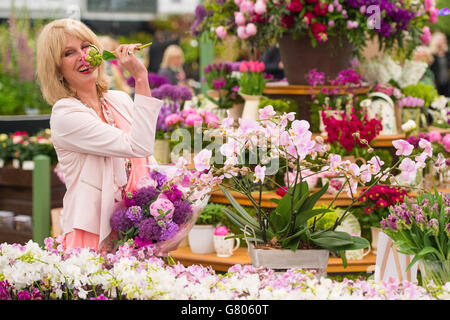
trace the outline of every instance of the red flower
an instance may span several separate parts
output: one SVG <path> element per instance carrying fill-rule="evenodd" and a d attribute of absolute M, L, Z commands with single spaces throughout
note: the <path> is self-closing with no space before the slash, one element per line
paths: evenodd
<path fill-rule="evenodd" d="M 295 21 L 294 22 L 294 17 L 290 15 L 283 15 L 281 19 L 281 23 L 282 27 L 288 29 L 292 27 Z"/>
<path fill-rule="evenodd" d="M 367 215 L 368 214 L 372 213 L 374 209 L 372 207 L 368 206 L 366 207 L 365 207 L 364 211 Z"/>
<path fill-rule="evenodd" d="M 300 12 L 303 8 L 303 6 L 300 0 L 292 0 L 291 2 L 286 5 L 286 9 L 287 9 L 292 12 L 296 13 Z"/>
<path fill-rule="evenodd" d="M 325 16 L 327 14 L 328 10 L 328 4 L 324 3 L 316 3 L 314 6 L 314 12 L 319 16 Z"/>
<path fill-rule="evenodd" d="M 320 0 L 305 0 L 306 3 L 311 4 L 315 4 Z"/>
<path fill-rule="evenodd" d="M 325 25 L 321 23 L 316 22 L 312 24 L 312 31 L 315 38 L 320 42 L 326 42 L 328 39 L 328 35 L 326 32 L 326 27 Z"/>
<path fill-rule="evenodd" d="M 276 192 L 276 194 L 282 197 L 287 193 L 288 188 L 286 187 L 281 187 L 283 188 L 278 188 Z"/>
<path fill-rule="evenodd" d="M 315 17 L 314 13 L 311 11 L 309 11 L 305 13 L 303 18 L 303 22 L 309 25 L 313 22 L 312 21 Z"/>

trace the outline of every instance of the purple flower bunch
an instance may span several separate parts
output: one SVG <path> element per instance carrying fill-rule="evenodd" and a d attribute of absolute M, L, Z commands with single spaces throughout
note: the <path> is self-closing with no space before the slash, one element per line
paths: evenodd
<path fill-rule="evenodd" d="M 355 69 L 351 68 L 340 71 L 336 78 L 337 79 L 332 80 L 331 83 L 333 85 L 345 85 L 350 84 L 357 85 L 361 85 L 362 75 L 358 73 Z"/>
<path fill-rule="evenodd" d="M 203 81 L 207 83 L 208 87 L 219 92 L 219 96 L 218 98 L 207 96 L 207 98 L 217 104 L 221 108 L 230 108 L 234 105 L 232 104 L 241 102 L 242 98 L 238 95 L 239 87 L 238 79 L 233 76 L 233 72 L 238 72 L 241 64 L 240 62 L 227 62 L 223 63 L 209 64 L 204 69 L 204 77 Z"/>
<path fill-rule="evenodd" d="M 425 101 L 423 99 L 415 97 L 409 96 L 404 98 L 403 98 L 398 101 L 398 106 L 401 107 L 422 107 L 425 105 Z"/>
<path fill-rule="evenodd" d="M 381 225 L 385 233 L 394 240 L 403 253 L 414 255 L 430 260 L 445 261 L 450 253 L 450 194 L 440 194 L 436 189 L 435 193 L 428 192 L 417 195 L 416 201 L 406 198 L 404 203 L 390 207 L 390 212 L 389 216 L 381 221 Z"/>
<path fill-rule="evenodd" d="M 165 76 L 154 73 L 149 73 L 148 76 L 149 86 L 150 84 L 151 89 L 155 89 L 165 84 L 170 84 L 170 83 L 169 79 Z M 135 81 L 134 77 L 129 77 L 127 80 L 127 84 L 131 87 L 135 88 Z"/>
<path fill-rule="evenodd" d="M 200 4 L 196 7 L 195 12 L 195 19 L 190 29 L 194 36 L 196 37 L 200 35 L 201 31 L 199 27 L 205 18 L 209 16 L 212 12 L 210 13 L 208 13 L 206 9 L 203 5 Z"/>
<path fill-rule="evenodd" d="M 173 238 L 180 229 L 183 224 L 192 216 L 193 210 L 191 204 L 185 200 L 182 192 L 178 189 L 177 185 L 165 186 L 166 178 L 163 174 L 158 174 L 153 172 L 149 175 L 157 182 L 157 187 L 149 186 L 143 187 L 133 192 L 127 192 L 124 199 L 124 206 L 117 209 L 113 214 L 110 221 L 112 229 L 118 233 L 119 237 L 119 245 L 132 240 L 137 247 L 145 246 L 162 242 Z"/>

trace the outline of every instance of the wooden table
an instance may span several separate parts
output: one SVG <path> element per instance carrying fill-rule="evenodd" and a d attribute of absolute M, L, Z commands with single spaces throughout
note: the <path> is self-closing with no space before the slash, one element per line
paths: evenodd
<path fill-rule="evenodd" d="M 237 249 L 231 257 L 223 258 L 217 257 L 215 253 L 207 254 L 193 254 L 189 246 L 183 246 L 170 253 L 173 258 L 186 266 L 197 264 L 207 267 L 210 266 L 216 271 L 227 272 L 230 267 L 236 264 L 246 265 L 247 264 L 252 264 L 246 247 L 241 247 Z M 371 271 L 376 262 L 376 256 L 370 253 L 361 260 L 348 260 L 348 264 L 346 268 L 343 267 L 341 258 L 330 257 L 328 264 L 327 273 L 338 273 L 361 272 Z"/>

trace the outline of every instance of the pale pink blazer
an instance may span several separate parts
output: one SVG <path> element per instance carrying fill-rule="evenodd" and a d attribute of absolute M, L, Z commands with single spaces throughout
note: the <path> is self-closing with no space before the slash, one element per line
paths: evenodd
<path fill-rule="evenodd" d="M 104 96 L 131 124 L 129 134 L 103 122 L 93 109 L 87 107 L 75 98 L 66 98 L 58 100 L 53 107 L 50 122 L 53 144 L 58 157 L 59 164 L 63 173 L 67 190 L 63 200 L 63 234 L 80 229 L 99 235 L 99 248 L 111 232 L 110 219 L 113 213 L 115 200 L 121 200 L 121 193 L 118 186 L 125 186 L 127 181 L 124 158 L 149 157 L 153 152 L 157 118 L 162 104 L 161 100 L 137 94 L 133 101 L 127 93 L 110 89 Z"/>

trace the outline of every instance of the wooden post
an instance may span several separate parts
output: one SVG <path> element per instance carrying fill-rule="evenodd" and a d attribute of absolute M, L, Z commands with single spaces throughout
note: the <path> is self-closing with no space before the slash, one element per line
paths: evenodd
<path fill-rule="evenodd" d="M 44 239 L 50 236 L 50 203 L 51 199 L 50 188 L 50 158 L 45 155 L 37 155 L 34 159 L 34 165 L 32 187 L 32 224 L 33 228 L 32 232 L 33 236 L 33 241 L 38 243 L 39 245 L 44 246 Z"/>
<path fill-rule="evenodd" d="M 201 89 L 201 93 L 205 94 L 208 89 L 209 89 L 206 83 L 202 81 L 202 80 L 204 76 L 204 69 L 208 64 L 212 64 L 213 63 L 214 55 L 214 45 L 212 40 L 208 38 L 207 34 L 203 33 L 199 38 L 200 39 L 199 43 L 200 49 L 200 77 Z"/>

